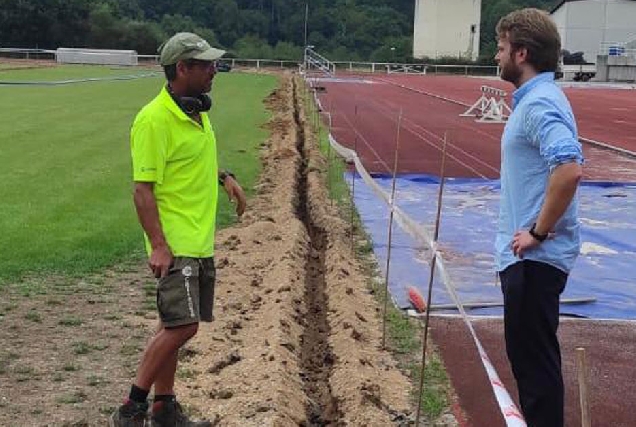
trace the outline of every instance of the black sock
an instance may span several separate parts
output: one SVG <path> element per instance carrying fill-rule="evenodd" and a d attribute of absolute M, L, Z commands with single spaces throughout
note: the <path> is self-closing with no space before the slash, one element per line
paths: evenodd
<path fill-rule="evenodd" d="M 145 390 L 140 388 L 133 384 L 130 391 L 129 398 L 130 400 L 139 403 L 145 403 L 149 394 L 149 390 Z"/>

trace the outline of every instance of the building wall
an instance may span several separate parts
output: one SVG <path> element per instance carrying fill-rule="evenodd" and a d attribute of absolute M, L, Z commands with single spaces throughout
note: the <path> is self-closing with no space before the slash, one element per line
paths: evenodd
<path fill-rule="evenodd" d="M 565 3 L 552 14 L 561 35 L 563 48 L 573 52 L 583 51 L 585 59 L 589 62 L 595 62 L 602 42 L 627 42 L 636 38 L 636 1 L 630 0 L 579 0 Z"/>
<path fill-rule="evenodd" d="M 561 42 L 563 46 L 567 46 L 567 39 L 566 41 L 567 35 L 566 29 L 567 23 L 567 4 L 558 9 L 552 14 L 552 18 L 557 26 L 559 33 L 561 37 Z"/>
<path fill-rule="evenodd" d="M 416 0 L 414 30 L 413 56 L 417 58 L 427 57 L 432 58 L 438 58 L 444 56 L 477 58 L 479 54 L 481 9 L 481 0 Z"/>
<path fill-rule="evenodd" d="M 636 37 L 636 1 L 627 1 L 623 0 L 619 1 L 609 1 L 606 15 L 607 19 L 607 26 L 604 40 L 608 42 L 616 42 L 614 41 L 626 42 L 633 41 Z"/>

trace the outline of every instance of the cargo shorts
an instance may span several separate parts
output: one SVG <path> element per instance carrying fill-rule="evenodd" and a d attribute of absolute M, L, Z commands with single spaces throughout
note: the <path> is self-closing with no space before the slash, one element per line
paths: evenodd
<path fill-rule="evenodd" d="M 214 258 L 201 258 L 175 257 L 173 263 L 165 277 L 158 279 L 157 286 L 157 305 L 160 318 L 164 327 L 168 328 L 181 326 L 201 322 L 199 321 L 209 322 L 213 321 L 213 310 L 215 279 Z"/>

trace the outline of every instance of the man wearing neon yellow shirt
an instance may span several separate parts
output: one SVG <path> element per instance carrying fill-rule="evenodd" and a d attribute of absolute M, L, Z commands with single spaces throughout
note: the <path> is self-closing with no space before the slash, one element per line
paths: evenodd
<path fill-rule="evenodd" d="M 146 347 L 128 398 L 109 420 L 112 427 L 139 427 L 147 425 L 148 397 L 150 389 L 154 384 L 155 392 L 150 421 L 152 427 L 169 427 L 178 426 L 201 427 L 212 426 L 208 421 L 190 421 L 175 398 L 174 387 L 178 350 L 197 333 L 199 321 L 212 322 L 215 273 L 213 260 L 215 225 L 219 184 L 223 185 L 231 200 L 236 201 L 236 213 L 241 216 L 246 206 L 245 195 L 231 173 L 218 171 L 215 136 L 206 113 L 212 105 L 208 96 L 216 70 L 214 62 L 226 52 L 211 47 L 206 41 L 191 33 L 178 33 L 160 47 L 160 60 L 168 82 L 158 95 L 138 113 L 131 130 L 131 143 L 135 204 L 140 222 L 144 230 L 150 269 L 158 280 L 157 303 L 161 323 L 158 331 Z"/>

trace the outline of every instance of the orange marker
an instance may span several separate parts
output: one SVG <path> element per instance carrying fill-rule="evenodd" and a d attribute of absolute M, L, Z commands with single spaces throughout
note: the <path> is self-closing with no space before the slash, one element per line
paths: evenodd
<path fill-rule="evenodd" d="M 408 286 L 408 293 L 409 301 L 418 313 L 424 313 L 427 309 L 427 305 L 424 299 L 417 289 L 412 286 Z"/>

